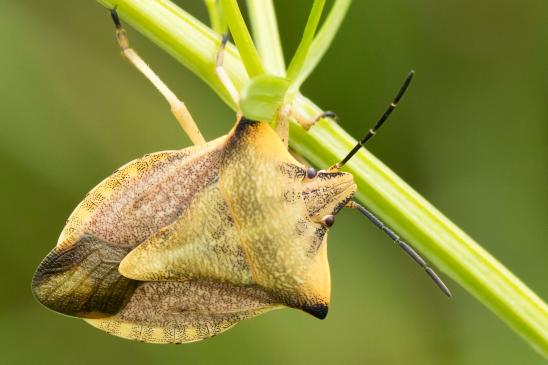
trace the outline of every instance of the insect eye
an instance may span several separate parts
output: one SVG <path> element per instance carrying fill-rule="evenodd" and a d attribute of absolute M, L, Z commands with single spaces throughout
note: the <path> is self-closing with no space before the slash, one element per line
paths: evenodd
<path fill-rule="evenodd" d="M 335 216 L 333 215 L 327 215 L 323 217 L 321 222 L 323 222 L 321 223 L 327 227 L 331 227 L 334 223 L 335 219 Z"/>
<path fill-rule="evenodd" d="M 317 170 L 312 167 L 308 167 L 306 172 L 306 176 L 308 179 L 312 179 L 316 177 L 318 173 Z"/>

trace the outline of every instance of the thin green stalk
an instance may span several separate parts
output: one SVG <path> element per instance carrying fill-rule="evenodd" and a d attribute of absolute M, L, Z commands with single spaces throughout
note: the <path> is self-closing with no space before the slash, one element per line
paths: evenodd
<path fill-rule="evenodd" d="M 226 32 L 226 28 L 227 26 L 222 15 L 222 12 L 218 0 L 204 0 L 207 8 L 212 29 L 216 32 L 222 34 Z"/>
<path fill-rule="evenodd" d="M 357 198 L 377 214 L 449 276 L 470 292 L 508 324 L 532 346 L 548 358 L 548 306 L 520 280 L 409 186 L 381 162 L 362 148 L 346 166 L 346 170 L 352 173 L 358 186 Z M 218 37 L 213 31 L 167 0 L 146 1 L 134 0 L 98 0 L 104 5 L 110 8 L 116 3 L 123 19 L 131 24 L 180 61 L 205 81 L 226 101 L 230 100 L 221 84 L 217 81 L 214 72 L 214 58 L 219 42 Z M 304 131 L 298 124 L 291 122 L 290 143 L 293 148 L 317 166 L 328 166 L 341 159 L 356 142 L 336 123 L 321 121 L 308 131 Z M 225 68 L 233 81 L 239 89 L 248 81 L 247 73 L 238 54 L 232 47 L 228 47 L 225 57 Z M 303 96 L 298 95 L 293 106 L 303 115 L 312 118 L 320 112 L 319 108 Z"/>
<path fill-rule="evenodd" d="M 323 57 L 333 40 L 351 4 L 352 0 L 336 0 L 326 19 L 314 39 L 312 43 L 304 64 L 295 83 L 301 85 L 308 77 Z"/>
<path fill-rule="evenodd" d="M 255 47 L 239 8 L 236 0 L 221 0 L 221 7 L 228 24 L 231 33 L 238 48 L 242 60 L 248 73 L 251 78 L 264 74 L 265 72 L 263 65 Z"/>
<path fill-rule="evenodd" d="M 301 41 L 289 66 L 287 72 L 287 78 L 292 84 L 291 88 L 297 91 L 300 85 L 295 82 L 300 80 L 298 77 L 305 62 L 318 25 L 325 5 L 325 0 L 315 0 L 312 7 Z"/>
<path fill-rule="evenodd" d="M 284 77 L 286 72 L 284 58 L 278 30 L 275 11 L 272 0 L 247 0 L 246 4 L 248 9 L 251 22 L 254 40 L 265 67 L 269 73 L 277 76 Z"/>

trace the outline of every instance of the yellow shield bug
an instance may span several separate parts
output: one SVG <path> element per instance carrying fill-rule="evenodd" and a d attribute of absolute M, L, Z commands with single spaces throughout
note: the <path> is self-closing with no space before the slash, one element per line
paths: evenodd
<path fill-rule="evenodd" d="M 94 326 L 118 336 L 152 343 L 180 343 L 196 341 L 216 335 L 243 320 L 274 309 L 285 307 L 298 308 L 322 320 L 327 315 L 330 299 L 330 273 L 327 258 L 327 233 L 339 211 L 346 207 L 356 209 L 383 231 L 424 269 L 445 294 L 451 295 L 445 285 L 420 256 L 368 210 L 352 200 L 356 188 L 352 175 L 341 171 L 343 166 L 381 127 L 405 92 L 413 76 L 411 72 L 389 107 L 375 125 L 342 161 L 327 169 L 318 171 L 299 162 L 287 150 L 287 118 L 291 106 L 283 103 L 277 106 L 278 127 L 276 131 L 267 123 L 255 119 L 252 111 L 242 104 L 235 125 L 227 135 L 209 142 L 205 141 L 185 106 L 166 86 L 130 47 L 116 12 L 112 10 L 118 40 L 124 56 L 151 81 L 170 103 L 173 113 L 195 145 L 181 150 L 153 153 L 126 164 L 92 190 L 70 216 L 56 246 L 39 265 L 32 282 L 33 294 L 45 306 L 61 313 L 82 318 Z M 223 51 L 228 38 L 224 36 L 217 56 L 216 71 L 237 105 L 240 97 L 222 67 Z M 270 85 L 275 85 L 274 95 L 285 95 L 289 85 L 286 80 L 269 78 Z M 246 105 L 260 92 L 263 79 L 256 79 Z M 336 118 L 332 112 L 318 116 Z"/>

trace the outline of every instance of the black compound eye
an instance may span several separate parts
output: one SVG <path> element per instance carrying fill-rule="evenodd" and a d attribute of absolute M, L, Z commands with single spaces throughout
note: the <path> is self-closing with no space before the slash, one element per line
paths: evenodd
<path fill-rule="evenodd" d="M 335 221 L 335 216 L 333 215 L 327 215 L 322 218 L 322 224 L 326 226 L 327 227 L 332 227 Z"/>
<path fill-rule="evenodd" d="M 308 167 L 306 172 L 306 176 L 308 179 L 312 179 L 316 177 L 318 173 L 317 170 L 312 167 Z"/>

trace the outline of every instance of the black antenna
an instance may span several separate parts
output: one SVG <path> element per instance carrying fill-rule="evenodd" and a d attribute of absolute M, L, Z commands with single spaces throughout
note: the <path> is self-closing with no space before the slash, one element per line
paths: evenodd
<path fill-rule="evenodd" d="M 419 254 L 408 244 L 406 242 L 402 241 L 400 237 L 371 212 L 356 202 L 352 201 L 347 206 L 358 210 L 376 226 L 380 229 L 387 235 L 401 248 L 416 262 L 422 267 L 434 282 L 446 296 L 451 297 L 452 296 L 451 292 L 441 279 Z"/>
<path fill-rule="evenodd" d="M 400 100 L 406 91 L 415 73 L 412 69 L 407 76 L 397 94 L 392 102 L 374 126 L 368 132 L 356 145 L 341 162 L 338 162 L 334 167 L 335 169 L 339 169 L 347 163 L 367 141 L 373 137 L 378 129 L 383 125 L 397 105 Z"/>

